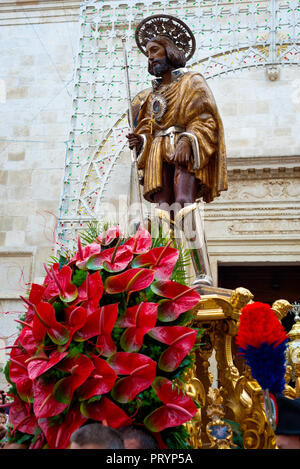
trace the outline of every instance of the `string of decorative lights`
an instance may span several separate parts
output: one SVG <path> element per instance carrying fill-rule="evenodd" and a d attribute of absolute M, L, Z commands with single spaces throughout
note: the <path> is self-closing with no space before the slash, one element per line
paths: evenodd
<path fill-rule="evenodd" d="M 195 35 L 197 47 L 192 60 L 186 67 L 199 71 L 207 80 L 222 77 L 248 69 L 262 67 L 273 69 L 287 65 L 299 65 L 300 30 L 299 25 L 299 1 L 213 0 L 198 2 L 190 0 L 157 0 L 133 0 L 121 1 L 89 0 L 82 3 L 79 18 L 79 35 L 73 99 L 74 108 L 67 152 L 63 194 L 61 199 L 60 214 L 57 228 L 58 246 L 72 249 L 76 234 L 89 221 L 101 216 L 101 202 L 110 197 L 109 184 L 115 172 L 121 157 L 128 153 L 128 162 L 130 158 L 125 136 L 128 128 L 125 85 L 123 77 L 122 36 L 127 37 L 132 95 L 150 86 L 150 76 L 145 65 L 145 59 L 135 45 L 134 37 L 135 27 L 143 18 L 153 14 L 166 13 L 179 17 L 186 22 Z"/>

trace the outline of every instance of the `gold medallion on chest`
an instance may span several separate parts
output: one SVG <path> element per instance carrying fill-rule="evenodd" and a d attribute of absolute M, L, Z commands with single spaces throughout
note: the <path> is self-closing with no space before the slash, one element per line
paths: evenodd
<path fill-rule="evenodd" d="M 159 94 L 153 94 L 152 97 L 151 101 L 150 106 L 151 115 L 153 115 L 156 121 L 160 121 L 165 113 L 167 109 L 167 101 L 165 97 Z"/>

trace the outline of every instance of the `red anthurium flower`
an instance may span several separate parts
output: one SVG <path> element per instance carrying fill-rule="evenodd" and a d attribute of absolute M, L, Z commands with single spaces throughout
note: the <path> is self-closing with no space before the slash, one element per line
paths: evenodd
<path fill-rule="evenodd" d="M 80 410 L 79 406 L 75 406 L 70 409 L 65 418 L 63 422 L 59 422 L 54 424 L 50 419 L 46 418 L 42 418 L 38 420 L 38 422 L 45 436 L 50 449 L 67 449 L 70 443 L 70 438 L 73 432 L 74 432 L 86 422 L 87 418 L 83 416 Z"/>
<path fill-rule="evenodd" d="M 64 302 L 73 302 L 76 298 L 78 294 L 77 287 L 71 282 L 72 274 L 72 270 L 70 266 L 64 265 L 59 271 L 59 264 L 56 263 L 52 265 L 50 272 L 45 264 L 45 268 L 47 272 L 47 275 L 44 282 L 44 286 L 46 286 L 46 289 L 44 293 L 44 299 L 49 300 L 53 298 L 58 296 Z"/>
<path fill-rule="evenodd" d="M 38 427 L 38 423 L 36 418 L 31 409 L 32 407 L 30 403 L 26 403 L 21 400 L 16 396 L 14 396 L 14 401 L 10 407 L 9 416 L 9 421 L 15 431 L 17 430 L 24 433 L 32 435 L 37 431 Z"/>
<path fill-rule="evenodd" d="M 31 322 L 33 320 L 34 316 L 34 306 L 36 306 L 42 301 L 44 293 L 47 287 L 37 284 L 32 283 L 30 292 L 28 300 L 22 297 L 23 301 L 28 305 L 28 309 L 26 315 L 25 321 L 27 322 Z"/>
<path fill-rule="evenodd" d="M 109 392 L 112 388 L 117 378 L 115 371 L 111 368 L 105 360 L 99 357 L 95 356 L 92 360 L 95 368 L 87 380 L 78 390 L 79 400 L 87 400 L 95 396 L 101 395 Z"/>
<path fill-rule="evenodd" d="M 56 400 L 64 404 L 69 405 L 72 399 L 75 390 L 85 382 L 95 368 L 93 363 L 90 358 L 82 354 L 75 358 L 66 358 L 57 368 L 61 370 L 70 373 L 70 376 L 63 378 L 56 383 L 54 389 L 53 394 Z"/>
<path fill-rule="evenodd" d="M 18 361 L 11 357 L 11 362 L 9 368 L 9 372 L 10 380 L 16 384 L 17 392 L 21 399 L 27 401 L 33 397 L 33 384 L 31 379 L 29 378 L 26 365 L 20 361 Z"/>
<path fill-rule="evenodd" d="M 87 287 L 87 280 L 89 275 L 87 271 L 87 276 L 83 283 L 79 286 L 77 287 L 77 291 L 78 293 L 76 299 L 72 302 L 69 303 L 68 306 L 73 306 L 78 305 L 78 304 L 88 300 Z"/>
<path fill-rule="evenodd" d="M 47 443 L 44 435 L 42 431 L 40 431 L 40 433 L 38 435 L 33 441 L 30 445 L 28 449 L 43 449 L 44 447 Z"/>
<path fill-rule="evenodd" d="M 109 427 L 117 429 L 124 426 L 128 426 L 132 423 L 132 419 L 117 405 L 107 398 L 108 397 L 103 396 L 100 400 L 88 403 L 84 402 L 81 405 L 80 409 L 82 413 L 87 419 L 90 418 L 97 421 L 101 421 L 105 420 Z"/>
<path fill-rule="evenodd" d="M 104 269 L 109 272 L 119 272 L 125 269 L 131 261 L 133 257 L 133 255 L 129 247 L 125 245 L 119 246 L 118 245 L 115 247 L 106 249 L 99 254 L 94 255 L 89 258 L 86 265 L 89 270 L 97 270 Z"/>
<path fill-rule="evenodd" d="M 43 286 L 45 289 L 43 297 L 44 301 L 47 301 L 57 297 L 59 293 L 59 291 L 56 283 L 53 277 L 53 272 L 58 275 L 59 271 L 59 263 L 53 263 L 51 267 L 51 274 L 47 266 L 44 263 L 44 267 L 46 271 L 46 275 L 43 284 Z"/>
<path fill-rule="evenodd" d="M 27 352 L 28 355 L 31 356 L 37 351 L 37 345 L 34 336 L 33 337 L 32 327 L 24 327 L 21 331 L 19 336 L 15 343 L 16 344 Z"/>
<path fill-rule="evenodd" d="M 146 288 L 153 282 L 154 276 L 154 272 L 148 269 L 141 269 L 138 268 L 134 269 L 130 269 L 120 274 L 113 276 L 108 277 L 105 282 L 104 288 L 108 294 L 115 294 L 123 292 L 127 292 L 127 298 L 133 292 L 142 290 Z"/>
<path fill-rule="evenodd" d="M 57 366 L 57 369 L 70 374 L 58 381 L 53 381 L 46 385 L 41 377 L 34 381 L 34 412 L 37 418 L 46 418 L 58 415 L 70 404 L 75 390 L 85 382 L 93 370 L 94 366 L 91 360 L 86 355 L 81 355 L 77 358 L 67 358 Z"/>
<path fill-rule="evenodd" d="M 69 332 L 67 328 L 62 324 L 56 320 L 54 307 L 49 303 L 44 302 L 40 302 L 35 309 L 35 316 L 33 320 L 33 334 L 37 342 L 40 343 L 44 340 L 46 333 L 50 337 L 53 342 L 58 345 L 62 345 L 67 343 L 69 339 Z"/>
<path fill-rule="evenodd" d="M 152 412 L 144 419 L 144 424 L 150 431 L 159 432 L 167 428 L 180 425 L 192 419 L 197 410 L 196 406 L 190 397 L 177 388 L 173 387 L 172 382 L 163 377 L 157 377 L 153 382 L 152 386 L 160 400 L 165 404 Z"/>
<path fill-rule="evenodd" d="M 45 384 L 42 378 L 37 378 L 34 382 L 34 403 L 33 407 L 35 416 L 39 419 L 42 418 L 46 418 L 59 415 L 66 408 L 68 404 L 62 403 L 55 399 L 54 395 L 54 391 L 56 383 L 55 381 L 50 382 L 52 383 Z"/>
<path fill-rule="evenodd" d="M 97 341 L 97 347 L 102 355 L 109 356 L 115 352 L 116 346 L 111 337 L 111 333 L 118 315 L 118 303 L 105 305 L 91 313 L 87 318 L 87 320 L 83 327 L 75 333 L 74 340 L 79 341 L 85 341 L 92 337 L 98 336 Z"/>
<path fill-rule="evenodd" d="M 196 339 L 197 333 L 196 331 L 190 328 L 181 326 L 170 326 L 164 327 L 155 327 L 148 333 L 152 338 L 171 346 L 161 354 L 158 364 L 159 368 L 166 372 L 170 372 L 175 370 L 190 351 L 194 345 Z"/>
<path fill-rule="evenodd" d="M 138 394 L 150 386 L 155 378 L 156 374 L 156 363 L 150 358 L 144 355 L 136 353 L 118 352 L 108 359 L 108 363 L 115 371 L 119 375 L 130 375 L 117 380 L 111 392 L 112 397 L 119 402 L 124 403 L 130 402 Z"/>
<path fill-rule="evenodd" d="M 17 391 L 21 399 L 28 402 L 33 396 L 33 384 L 28 374 L 27 365 L 26 361 L 31 355 L 23 348 L 19 342 L 19 338 L 15 342 L 10 354 L 9 376 L 11 381 L 16 384 Z"/>
<path fill-rule="evenodd" d="M 81 329 L 85 324 L 87 320 L 87 310 L 81 306 L 76 306 L 78 307 L 70 307 L 65 310 L 65 319 L 64 324 L 65 326 L 68 330 L 69 335 L 69 339 L 67 343 L 62 347 L 66 349 L 70 343 L 73 337 L 77 330 Z"/>
<path fill-rule="evenodd" d="M 113 226 L 109 228 L 105 231 L 106 232 L 100 234 L 96 239 L 96 241 L 97 241 L 103 245 L 106 246 L 113 242 L 115 240 L 122 237 L 122 234 L 120 229 L 119 226 Z"/>
<path fill-rule="evenodd" d="M 80 288 L 84 288 L 85 290 L 86 300 L 80 305 L 87 309 L 87 316 L 99 308 L 99 303 L 101 298 L 103 294 L 103 282 L 100 273 L 98 271 L 92 274 L 87 273 L 87 277 Z"/>
<path fill-rule="evenodd" d="M 167 246 L 154 248 L 144 254 L 137 256 L 134 260 L 132 264 L 133 267 L 150 267 L 155 273 L 155 278 L 159 280 L 165 280 L 169 279 L 172 273 L 179 256 L 179 252 L 177 249 L 170 247 L 171 241 L 170 241 Z"/>
<path fill-rule="evenodd" d="M 71 265 L 75 262 L 77 267 L 81 269 L 86 269 L 86 263 L 88 259 L 92 256 L 101 252 L 101 244 L 97 242 L 94 242 L 84 247 L 81 246 L 81 241 L 79 235 L 78 238 L 78 250 L 74 257 L 70 260 L 69 265 Z"/>
<path fill-rule="evenodd" d="M 81 342 L 89 339 L 98 335 L 100 330 L 100 324 L 101 310 L 103 308 L 99 308 L 91 313 L 89 315 L 83 327 L 82 327 L 74 334 L 73 339 L 76 341 Z"/>
<path fill-rule="evenodd" d="M 100 310 L 100 316 L 99 321 L 100 327 L 99 334 L 97 340 L 97 346 L 100 351 L 101 355 L 108 357 L 112 355 L 116 350 L 116 346 L 111 337 L 111 334 L 118 315 L 118 303 L 112 304 L 103 306 Z"/>
<path fill-rule="evenodd" d="M 144 335 L 148 332 L 155 326 L 157 318 L 157 313 L 158 303 L 143 302 L 127 309 L 123 317 L 117 321 L 118 327 L 128 327 L 121 336 L 120 343 L 123 349 L 127 352 L 137 352 L 142 347 Z"/>
<path fill-rule="evenodd" d="M 67 354 L 67 352 L 60 352 L 56 350 L 50 353 L 49 358 L 45 353 L 37 355 L 38 356 L 33 356 L 26 360 L 29 378 L 32 380 L 34 380 L 41 375 L 53 367 L 63 359 Z"/>
<path fill-rule="evenodd" d="M 161 300 L 158 310 L 158 319 L 166 322 L 175 320 L 180 314 L 189 310 L 199 302 L 200 296 L 194 289 L 173 281 L 155 281 L 151 286 L 152 291 L 156 294 L 163 297 L 168 298 L 168 300 Z"/>
<path fill-rule="evenodd" d="M 141 229 L 139 228 L 133 237 L 132 237 L 124 243 L 124 245 L 128 246 L 133 254 L 142 254 L 148 252 L 152 245 L 152 239 L 150 233 L 146 230 Z"/>
<path fill-rule="evenodd" d="M 96 309 L 99 307 L 99 301 L 103 293 L 103 286 L 102 279 L 99 272 L 92 273 L 86 272 L 86 277 L 82 284 L 78 288 L 78 295 L 74 302 L 70 303 L 71 306 L 77 305 L 79 303 L 83 303 L 82 306 L 86 306 L 88 303 L 91 305 L 97 304 L 97 306 L 93 308 Z M 96 303 L 97 298 L 98 298 L 98 302 Z"/>

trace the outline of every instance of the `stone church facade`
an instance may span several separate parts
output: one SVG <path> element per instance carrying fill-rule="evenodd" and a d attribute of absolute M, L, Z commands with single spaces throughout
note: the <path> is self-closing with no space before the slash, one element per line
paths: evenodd
<path fill-rule="evenodd" d="M 292 22 L 295 33 L 299 32 L 299 13 L 293 2 L 289 2 L 290 13 L 285 8 L 287 2 L 235 2 L 236 10 L 227 2 L 204 2 L 204 11 L 188 0 L 151 2 L 89 1 L 0 1 L 0 41 L 2 54 L 0 76 L 0 108 L 1 120 L 0 143 L 0 332 L 2 346 L 11 340 L 16 329 L 15 319 L 23 307 L 18 295 L 25 295 L 27 283 L 41 281 L 44 274 L 43 264 L 58 251 L 57 235 L 70 237 L 94 217 L 106 216 L 100 212 L 105 203 L 128 195 L 130 176 L 130 155 L 123 142 L 126 126 L 126 103 L 122 91 L 123 72 L 115 73 L 122 66 L 117 41 L 123 24 L 132 26 L 141 17 L 161 11 L 181 16 L 185 13 L 193 26 L 206 28 L 211 16 L 215 15 L 212 27 L 221 38 L 228 34 L 237 34 L 238 16 L 253 18 L 243 33 L 255 31 L 255 20 L 258 25 L 257 44 L 231 48 L 219 55 L 217 50 L 207 61 L 211 44 L 206 41 L 191 68 L 204 73 L 213 92 L 224 124 L 230 188 L 212 203 L 205 206 L 205 229 L 214 283 L 219 284 L 220 267 L 273 266 L 300 266 L 300 103 L 299 54 L 294 39 L 289 36 Z M 139 77 L 139 70 L 145 68 L 145 58 L 132 46 L 128 51 L 132 60 L 133 92 L 144 87 L 149 77 Z M 269 38 L 263 31 L 262 24 L 264 13 L 270 21 L 270 10 L 279 29 L 268 29 Z M 87 203 L 86 192 L 99 209 L 93 213 Z M 116 87 L 122 93 L 108 92 L 116 74 Z M 103 25 L 103 43 L 90 31 L 98 32 Z M 108 104 L 105 112 L 99 113 L 101 98 Z M 232 61 L 237 60 L 240 66 L 228 65 L 229 51 Z M 5 354 L 0 350 L 0 365 L 5 362 Z M 94 99 L 88 99 L 88 94 L 94 85 Z M 298 292 L 289 301 L 300 301 Z M 111 139 L 103 136 L 109 127 Z M 243 57 L 237 54 L 246 49 L 248 54 Z M 89 155 L 93 161 L 84 166 Z M 108 62 L 114 53 L 113 66 Z M 102 199 L 95 198 L 100 189 Z M 209 41 L 209 31 L 203 40 Z M 105 101 L 100 93 L 105 90 Z M 270 38 L 275 32 L 279 38 Z"/>

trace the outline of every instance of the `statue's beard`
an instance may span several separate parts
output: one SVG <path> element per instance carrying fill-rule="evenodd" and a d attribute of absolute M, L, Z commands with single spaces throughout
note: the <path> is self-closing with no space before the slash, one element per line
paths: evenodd
<path fill-rule="evenodd" d="M 160 77 L 162 76 L 171 69 L 170 63 L 169 62 L 166 56 L 161 59 L 156 59 L 154 64 L 150 64 L 149 62 L 148 68 L 148 72 L 152 75 L 157 76 L 155 77 Z"/>

